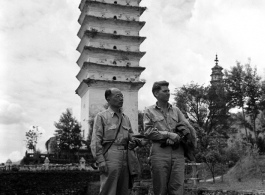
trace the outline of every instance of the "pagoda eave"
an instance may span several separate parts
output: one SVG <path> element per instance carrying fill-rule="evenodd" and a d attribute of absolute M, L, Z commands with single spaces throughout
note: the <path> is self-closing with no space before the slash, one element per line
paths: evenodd
<path fill-rule="evenodd" d="M 85 62 L 82 67 L 80 71 L 83 69 L 94 69 L 98 68 L 106 70 L 111 69 L 115 69 L 123 71 L 131 71 L 129 70 L 140 72 L 140 73 L 146 69 L 145 67 L 137 66 L 138 67 L 126 66 L 122 66 L 108 65 L 95 63 L 89 62 Z"/>
<path fill-rule="evenodd" d="M 212 70 L 217 69 L 223 70 L 222 69 L 224 68 L 220 67 L 222 66 L 216 65 L 212 68 Z"/>
<path fill-rule="evenodd" d="M 142 58 L 145 54 L 147 52 L 136 52 L 128 51 L 118 50 L 110 49 L 100 48 L 88 46 L 84 46 L 83 52 L 86 51 L 90 51 L 96 53 L 104 53 L 114 55 L 124 55 L 133 57 L 137 57 Z"/>
<path fill-rule="evenodd" d="M 83 77 L 81 76 L 85 70 L 90 71 L 107 71 L 118 72 L 122 72 L 126 73 L 131 72 L 137 73 L 139 75 L 146 69 L 145 67 L 137 66 L 138 67 L 124 66 L 119 66 L 109 65 L 94 63 L 89 62 L 85 62 L 76 77 L 79 80 Z"/>
<path fill-rule="evenodd" d="M 133 26 L 137 26 L 141 28 L 139 30 L 144 26 L 146 22 L 142 21 L 137 21 L 123 20 L 111 18 L 105 18 L 99 17 L 88 15 L 86 15 L 82 23 L 83 26 L 83 23 L 90 22 L 95 21 L 93 22 L 100 23 L 98 22 L 105 23 L 103 22 L 110 24 L 110 23 L 114 23 L 116 25 L 120 25 L 118 24 L 122 25 Z"/>
<path fill-rule="evenodd" d="M 218 75 L 223 75 L 221 76 L 225 75 L 221 72 L 217 72 L 219 73 L 213 73 L 209 76 Z"/>
<path fill-rule="evenodd" d="M 217 79 L 219 80 L 211 80 L 210 82 L 211 84 L 216 83 L 220 83 L 221 84 L 222 83 L 222 79 Z"/>
<path fill-rule="evenodd" d="M 139 14 L 140 17 L 147 8 L 146 7 L 136 6 L 129 6 L 117 4 L 111 4 L 102 2 L 94 1 L 86 1 L 81 11 L 82 12 L 84 11 L 85 7 L 85 5 L 95 5 L 104 6 L 102 7 L 106 9 L 110 8 L 113 9 L 117 9 L 117 8 L 122 10 L 124 11 L 129 10 L 133 10 L 140 13 Z"/>
<path fill-rule="evenodd" d="M 78 7 L 80 10 L 81 12 L 84 8 L 85 4 L 92 2 L 104 4 L 115 6 L 120 6 L 124 9 L 127 9 L 127 7 L 132 9 L 139 8 L 145 8 L 143 11 L 147 10 L 146 9 L 146 7 L 135 6 L 131 6 L 130 4 L 130 6 L 117 4 L 113 5 L 115 4 L 111 4 L 100 2 L 87 0 L 83 0 L 83 2 L 82 0 Z M 140 5 L 141 0 L 138 0 L 138 1 Z"/>
<path fill-rule="evenodd" d="M 146 38 L 147 37 L 133 36 L 117 35 L 108 33 L 104 33 L 96 31 L 87 30 L 85 31 L 83 36 L 86 36 L 92 38 L 100 37 L 101 39 L 101 37 L 114 39 L 129 40 L 137 41 L 140 45 Z"/>
<path fill-rule="evenodd" d="M 137 91 L 146 83 L 143 81 L 138 81 L 134 82 L 130 81 L 128 82 L 122 81 L 106 80 L 102 80 L 92 79 L 88 78 L 88 79 L 83 80 L 78 87 L 75 92 L 80 96 L 82 96 L 88 89 L 89 88 L 94 88 L 99 89 L 99 88 L 103 89 L 107 89 L 111 87 L 114 88 L 119 88 L 120 90 L 133 91 Z"/>

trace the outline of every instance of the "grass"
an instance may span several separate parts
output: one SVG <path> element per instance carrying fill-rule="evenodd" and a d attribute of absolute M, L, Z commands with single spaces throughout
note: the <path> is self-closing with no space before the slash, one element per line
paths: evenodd
<path fill-rule="evenodd" d="M 249 191 L 258 190 L 265 190 L 265 184 L 262 184 L 261 179 L 254 178 L 250 179 L 247 179 L 240 182 L 235 180 L 232 180 L 228 178 L 224 178 L 224 179 L 223 183 L 219 178 L 215 183 L 209 182 L 200 182 L 197 186 L 197 188 L 206 188 L 210 190 L 229 190 L 234 191 L 251 190 Z"/>
<path fill-rule="evenodd" d="M 199 182 L 196 188 L 206 189 L 213 190 L 217 190 L 238 191 L 265 191 L 265 184 L 262 184 L 260 171 L 257 167 L 257 163 L 253 160 L 253 156 L 246 156 L 246 157 L 242 159 L 231 169 L 224 175 L 223 182 L 220 178 L 215 180 L 215 183 L 211 182 L 205 182 L 203 181 Z M 97 191 L 99 187 L 99 182 L 96 182 L 91 185 L 89 190 L 93 191 Z M 187 184 L 187 187 L 193 187 L 192 184 Z M 261 163 L 265 165 L 265 158 Z M 210 178 L 208 173 L 208 178 Z"/>
<path fill-rule="evenodd" d="M 249 155 L 243 158 L 232 168 L 224 175 L 223 181 L 220 179 L 216 179 L 215 183 L 211 182 L 200 182 L 197 187 L 198 188 L 206 188 L 212 190 L 227 190 L 240 191 L 244 190 L 249 191 L 260 190 L 264 190 L 265 192 L 265 184 L 262 184 L 261 173 L 256 161 L 253 156 Z M 265 165 L 265 159 L 262 160 L 258 162 Z M 265 180 L 265 173 L 263 173 L 264 177 Z"/>

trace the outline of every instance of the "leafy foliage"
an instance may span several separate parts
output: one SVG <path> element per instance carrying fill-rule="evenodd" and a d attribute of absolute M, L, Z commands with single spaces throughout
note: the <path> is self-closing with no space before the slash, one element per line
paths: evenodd
<path fill-rule="evenodd" d="M 191 83 L 192 84 L 182 86 L 182 87 L 175 90 L 175 96 L 174 100 L 176 101 L 175 104 L 184 114 L 188 116 L 191 121 L 195 122 L 201 127 L 205 127 L 208 115 L 208 110 L 209 104 L 207 99 L 208 87 L 201 86 L 197 84 Z"/>
<path fill-rule="evenodd" d="M 261 110 L 264 110 L 265 100 L 264 85 L 261 81 L 261 77 L 257 73 L 257 69 L 250 66 L 250 62 L 242 66 L 238 61 L 237 65 L 231 68 L 231 70 L 225 70 L 225 81 L 226 85 L 225 86 L 228 96 L 228 103 L 232 108 L 238 107 L 242 109 L 242 113 L 243 119 L 242 121 L 244 126 L 247 140 L 249 137 L 247 129 L 254 131 L 255 138 L 257 141 L 258 134 L 256 130 L 256 120 Z M 251 122 L 250 121 L 251 126 L 249 127 L 246 117 L 247 114 L 250 118 Z"/>
<path fill-rule="evenodd" d="M 228 111 L 229 109 L 226 105 L 226 97 L 222 87 L 215 87 L 209 86 L 205 87 L 202 85 L 191 83 L 179 88 L 175 90 L 175 104 L 189 119 L 193 123 L 195 123 L 207 133 L 205 134 L 209 134 L 214 131 L 217 131 L 224 134 L 226 132 L 220 132 L 224 129 L 228 127 L 227 120 L 229 115 Z"/>
<path fill-rule="evenodd" d="M 138 111 L 138 132 L 141 134 L 145 133 L 144 132 L 143 117 L 144 113 L 143 115 L 143 111 L 139 110 Z"/>
<path fill-rule="evenodd" d="M 36 152 L 36 146 L 38 138 L 43 134 L 39 131 L 37 126 L 35 127 L 34 125 L 32 130 L 31 128 L 27 133 L 26 131 L 26 145 L 27 149 L 32 150 L 35 152 Z"/>
<path fill-rule="evenodd" d="M 225 134 L 227 132 L 223 130 L 228 128 L 227 119 L 229 117 L 228 110 L 229 110 L 226 106 L 226 100 L 224 92 L 213 87 L 207 86 L 208 87 L 201 86 L 197 84 L 191 83 L 192 84 L 185 85 L 175 90 L 175 105 L 180 108 L 180 109 L 189 119 L 193 124 L 195 124 L 204 131 L 204 133 L 208 135 L 213 132 L 218 132 L 221 134 Z"/>
<path fill-rule="evenodd" d="M 237 106 L 241 108 L 244 106 L 246 93 L 246 84 L 244 80 L 245 76 L 246 73 L 245 73 L 243 65 L 241 65 L 238 61 L 237 64 L 238 65 L 231 67 L 231 70 L 225 70 L 225 77 L 226 89 L 229 95 L 229 103 L 231 106 L 232 107 L 237 107 Z"/>
<path fill-rule="evenodd" d="M 205 87 L 202 85 L 191 83 L 192 84 L 185 85 L 177 89 L 175 95 L 175 103 L 189 120 L 193 126 L 197 133 L 198 145 L 195 156 L 197 162 L 202 162 L 206 163 L 211 173 L 214 181 L 216 166 L 225 161 L 226 160 L 223 149 L 227 146 L 227 141 L 228 137 L 227 133 L 230 128 L 229 114 L 228 112 L 229 108 L 227 104 L 227 99 L 225 91 L 222 83 L 219 84 L 219 86 L 209 86 Z"/>
<path fill-rule="evenodd" d="M 72 116 L 72 114 L 68 108 L 64 114 L 63 112 L 58 122 L 55 122 L 54 124 L 57 129 L 58 130 L 55 130 L 57 138 L 59 143 L 58 146 L 60 151 L 63 151 L 68 153 L 71 152 L 76 152 L 81 146 L 81 127 L 77 120 Z"/>
<path fill-rule="evenodd" d="M 98 194 L 99 188 L 98 186 L 92 188 L 90 184 L 88 188 L 88 183 L 96 183 L 99 179 L 100 175 L 99 172 L 75 171 L 59 171 L 54 170 L 50 171 L 38 171 L 38 173 L 34 172 L 8 172 L 0 174 L 0 184 L 1 194 L 59 194 L 63 195 L 70 194 Z"/>
<path fill-rule="evenodd" d="M 247 108 L 246 109 L 246 113 L 251 117 L 251 121 L 255 137 L 256 141 L 258 136 L 256 130 L 256 120 L 260 111 L 260 107 L 259 103 L 260 103 L 262 97 L 262 93 L 261 82 L 260 83 L 261 77 L 257 75 L 257 71 L 255 67 L 255 69 L 252 69 L 250 65 L 247 64 L 246 67 L 246 78 L 245 76 L 246 84 L 246 94 L 247 98 L 246 103 Z"/>
<path fill-rule="evenodd" d="M 240 158 L 246 154 L 247 148 L 248 145 L 246 141 L 244 141 L 234 140 L 230 146 L 225 149 L 225 150 L 227 157 L 230 168 L 231 167 L 237 163 Z"/>
<path fill-rule="evenodd" d="M 59 147 L 57 142 L 58 138 L 55 136 L 56 137 L 51 137 L 50 139 L 46 141 L 45 146 L 48 154 L 50 152 L 53 154 L 54 153 L 58 154 L 59 150 Z"/>

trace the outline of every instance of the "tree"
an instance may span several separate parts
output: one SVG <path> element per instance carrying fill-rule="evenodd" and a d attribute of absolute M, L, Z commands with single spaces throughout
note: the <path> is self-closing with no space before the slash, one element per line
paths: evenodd
<path fill-rule="evenodd" d="M 226 103 L 226 99 L 225 94 L 222 89 L 223 87 L 218 88 L 209 86 L 205 87 L 202 85 L 191 83 L 192 84 L 185 85 L 175 90 L 174 98 L 176 106 L 187 116 L 192 123 L 196 123 L 199 127 L 203 129 L 207 135 L 214 131 L 225 135 L 229 126 L 227 123 L 227 118 L 229 117 L 228 108 Z"/>
<path fill-rule="evenodd" d="M 182 87 L 175 89 L 175 93 L 174 96 L 175 103 L 174 103 L 185 115 L 189 117 L 190 120 L 196 123 L 201 127 L 205 129 L 206 128 L 207 118 L 209 113 L 208 111 L 209 103 L 207 99 L 207 95 L 208 93 L 209 87 L 207 87 L 201 86 L 192 82 L 192 83 L 187 85 L 183 85 Z"/>
<path fill-rule="evenodd" d="M 45 146 L 48 154 L 50 152 L 51 154 L 56 153 L 58 156 L 59 149 L 57 141 L 58 140 L 57 136 L 53 136 L 55 137 L 52 137 L 48 140 L 45 142 Z"/>
<path fill-rule="evenodd" d="M 138 110 L 138 132 L 141 134 L 145 133 L 144 132 L 143 117 L 144 113 L 142 112 L 144 111 Z"/>
<path fill-rule="evenodd" d="M 26 133 L 26 145 L 27 149 L 32 150 L 33 150 L 34 154 L 36 151 L 36 146 L 38 139 L 38 138 L 43 134 L 39 131 L 38 126 L 32 126 L 34 127 L 27 132 Z"/>
<path fill-rule="evenodd" d="M 263 92 L 259 103 L 259 107 L 262 113 L 263 112 L 265 115 L 265 81 L 262 81 L 261 84 L 261 91 Z"/>
<path fill-rule="evenodd" d="M 203 153 L 200 155 L 201 161 L 205 163 L 208 167 L 211 173 L 213 179 L 213 183 L 215 183 L 215 171 L 217 164 L 219 164 L 222 160 L 222 155 L 216 150 L 212 150 L 204 154 Z"/>
<path fill-rule="evenodd" d="M 229 100 L 228 98 L 229 104 L 230 106 L 234 108 L 234 107 L 238 107 L 242 109 L 242 113 L 243 115 L 244 121 L 246 120 L 244 107 L 246 100 L 246 83 L 244 78 L 245 78 L 246 73 L 245 73 L 243 65 L 242 66 L 238 61 L 236 66 L 231 67 L 231 70 L 225 70 L 225 77 L 226 89 L 229 95 L 228 94 Z M 247 139 L 248 137 L 248 135 L 246 126 L 244 125 L 246 136 Z"/>
<path fill-rule="evenodd" d="M 68 108 L 64 114 L 63 112 L 58 122 L 55 122 L 54 124 L 57 129 L 58 130 L 55 130 L 57 138 L 59 143 L 58 146 L 60 151 L 65 152 L 67 153 L 68 157 L 70 152 L 75 153 L 73 152 L 78 152 L 78 151 L 81 146 L 81 139 L 82 141 L 81 134 L 81 127 L 77 120 L 75 119 L 69 109 Z"/>
<path fill-rule="evenodd" d="M 149 140 L 144 140 L 148 142 L 142 147 L 138 147 L 136 150 L 137 154 L 141 167 L 141 179 L 150 179 L 151 177 L 151 171 L 149 161 L 150 149 L 151 145 L 151 141 Z M 140 110 L 138 110 L 138 133 L 143 134 L 144 134 L 144 129 L 143 120 L 144 112 Z"/>
<path fill-rule="evenodd" d="M 222 170 L 221 174 L 224 174 L 224 166 L 227 160 L 225 153 L 225 149 L 227 146 L 227 137 L 218 132 L 214 131 L 207 133 L 204 129 L 200 127 L 195 123 L 191 123 L 197 133 L 198 145 L 196 149 L 196 155 L 195 153 L 196 162 L 204 162 L 207 166 L 212 176 L 213 180 L 214 183 L 215 181 L 216 169 L 219 174 Z M 220 168 L 220 164 L 221 166 L 221 171 Z M 216 168 L 218 167 L 219 169 Z"/>
<path fill-rule="evenodd" d="M 231 127 L 230 114 L 229 112 L 230 108 L 228 102 L 227 92 L 225 91 L 224 82 L 221 82 L 217 85 L 212 85 L 209 90 L 207 98 L 208 98 L 209 104 L 209 112 L 208 127 L 211 131 L 208 132 L 217 132 L 221 135 L 227 136 L 227 133 L 231 131 Z"/>
<path fill-rule="evenodd" d="M 248 129 L 254 131 L 255 139 L 256 141 L 258 134 L 256 128 L 256 120 L 260 112 L 260 111 L 264 109 L 265 102 L 264 91 L 265 87 L 261 81 L 261 77 L 257 73 L 257 69 L 250 66 L 250 61 L 243 66 L 238 61 L 236 66 L 231 67 L 231 70 L 225 70 L 225 75 L 226 89 L 229 97 L 228 102 L 232 108 L 238 107 L 242 109 L 242 116 L 243 116 L 242 120 L 245 130 L 246 135 L 246 139 L 249 140 L 249 136 L 247 130 Z M 252 126 L 249 126 L 246 115 L 250 117 L 251 122 Z"/>
<path fill-rule="evenodd" d="M 228 120 L 230 116 L 228 112 L 229 108 L 228 109 L 226 94 L 222 83 L 213 86 L 209 86 L 205 87 L 202 85 L 191 83 L 191 84 L 183 86 L 175 90 L 175 103 L 186 116 L 196 131 L 198 140 L 198 145 L 195 156 L 197 162 L 202 162 L 206 163 L 213 177 L 213 181 L 215 182 L 214 178 L 216 166 L 225 162 L 224 148 L 227 146 L 226 142 L 228 138 L 228 132 L 231 127 L 230 120 Z"/>
<path fill-rule="evenodd" d="M 257 70 L 255 67 L 254 69 L 248 64 L 245 65 L 246 73 L 245 79 L 246 85 L 246 94 L 247 98 L 246 105 L 247 105 L 246 109 L 246 113 L 250 116 L 253 130 L 254 132 L 256 142 L 257 141 L 258 133 L 257 135 L 256 128 L 256 120 L 260 112 L 260 103 L 262 99 L 262 88 L 261 77 L 257 75 Z"/>

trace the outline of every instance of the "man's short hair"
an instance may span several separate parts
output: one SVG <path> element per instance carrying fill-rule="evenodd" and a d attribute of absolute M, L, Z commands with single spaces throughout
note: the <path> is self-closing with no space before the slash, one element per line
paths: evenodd
<path fill-rule="evenodd" d="M 154 83 L 152 88 L 152 92 L 154 96 L 154 93 L 160 90 L 161 90 L 162 85 L 163 86 L 167 86 L 168 87 L 169 86 L 169 82 L 165 81 L 158 81 Z"/>
<path fill-rule="evenodd" d="M 111 89 L 110 88 L 106 90 L 105 93 L 105 98 L 107 102 L 108 100 L 108 99 L 112 94 Z"/>

